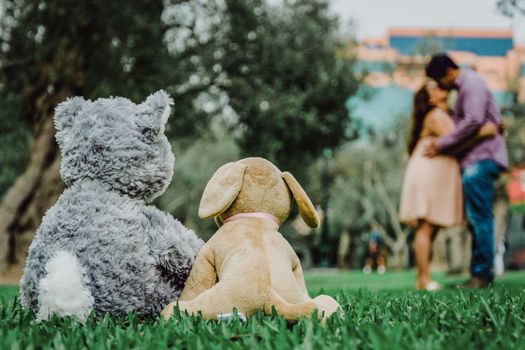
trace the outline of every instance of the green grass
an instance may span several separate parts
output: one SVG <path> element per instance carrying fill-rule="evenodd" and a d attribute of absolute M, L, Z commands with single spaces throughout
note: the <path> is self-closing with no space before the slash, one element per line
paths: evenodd
<path fill-rule="evenodd" d="M 416 284 L 416 270 L 411 270 L 400 272 L 391 272 L 387 271 L 385 275 L 380 275 L 376 273 L 366 274 L 356 272 L 346 273 L 342 273 L 336 270 L 328 270 L 325 272 L 319 272 L 305 273 L 305 278 L 308 288 L 313 291 L 322 289 L 327 290 L 335 290 L 340 289 L 347 290 L 368 289 L 373 291 L 386 290 L 409 290 L 415 288 Z M 506 287 L 520 287 L 525 288 L 525 272 L 517 272 L 511 271 L 498 278 L 496 286 Z M 431 275 L 434 279 L 444 285 L 454 285 L 465 281 L 467 277 L 463 276 L 457 276 L 450 277 L 443 273 L 436 272 Z"/>
<path fill-rule="evenodd" d="M 383 276 L 355 273 L 312 273 L 305 276 L 312 295 L 319 294 L 322 290 L 337 297 L 345 312 L 345 319 L 331 318 L 324 328 L 317 321 L 301 320 L 293 327 L 280 317 L 257 315 L 246 322 L 236 320 L 229 322 L 204 321 L 200 318 L 179 315 L 166 324 L 159 320 L 138 321 L 134 316 L 119 320 L 107 317 L 97 321 L 90 319 L 84 326 L 68 319 L 36 323 L 32 315 L 19 307 L 15 297 L 18 290 L 14 287 L 0 287 L 0 349 L 51 348 L 74 349 L 84 348 L 88 349 L 162 349 L 167 347 L 194 349 L 221 349 L 228 348 L 283 349 L 287 348 L 308 349 L 350 349 L 354 348 L 365 349 L 493 349 L 525 348 L 525 273 L 510 273 L 499 279 L 495 287 L 487 290 L 463 291 L 448 289 L 436 293 L 418 292 L 413 290 L 415 276 L 413 272 L 389 273 Z M 437 279 L 445 283 L 457 282 L 458 278 L 453 279 L 437 274 Z"/>

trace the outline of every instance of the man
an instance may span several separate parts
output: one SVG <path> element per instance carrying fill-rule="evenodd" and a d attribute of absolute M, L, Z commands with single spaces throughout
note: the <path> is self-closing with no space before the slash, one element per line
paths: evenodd
<path fill-rule="evenodd" d="M 425 151 L 427 156 L 433 156 L 440 153 L 454 154 L 460 162 L 462 170 L 462 178 L 467 218 L 472 236 L 471 280 L 464 286 L 473 288 L 486 287 L 494 280 L 493 264 L 494 260 L 494 218 L 492 209 L 494 201 L 494 183 L 499 176 L 500 172 L 508 167 L 508 159 L 505 141 L 501 133 L 494 137 L 481 140 L 469 149 L 458 154 L 454 150 L 475 136 L 482 125 L 487 122 L 503 125 L 499 109 L 492 94 L 481 76 L 470 68 L 459 68 L 457 64 L 445 54 L 439 54 L 433 56 L 426 68 L 426 75 L 434 80 L 443 88 L 448 90 L 457 89 L 458 93 L 454 114 L 455 129 L 453 133 L 443 136 L 429 144 Z"/>

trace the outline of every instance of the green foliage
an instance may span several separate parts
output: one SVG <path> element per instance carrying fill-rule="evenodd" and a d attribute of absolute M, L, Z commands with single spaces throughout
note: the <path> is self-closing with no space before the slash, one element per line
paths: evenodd
<path fill-rule="evenodd" d="M 221 125 L 217 125 L 203 138 L 197 140 L 190 145 L 182 145 L 176 142 L 172 144 L 176 159 L 173 180 L 164 195 L 160 197 L 157 203 L 162 209 L 168 211 L 177 218 L 181 219 L 196 232 L 199 237 L 207 239 L 216 231 L 217 227 L 213 220 L 201 220 L 197 214 L 202 193 L 207 183 L 215 171 L 225 163 L 238 160 L 239 156 L 239 150 L 233 139 L 229 138 L 224 129 Z"/>
<path fill-rule="evenodd" d="M 21 1 L 7 0 L 0 2 L 0 105 L 1 144 L 11 146 L 2 148 L 0 155 L 0 197 L 25 166 L 30 136 L 38 127 L 39 118 L 51 118 L 52 110 L 44 101 L 54 94 L 61 96 L 61 91 L 84 96 L 91 99 L 113 95 L 125 96 L 138 102 L 154 91 L 163 88 L 169 91 L 176 101 L 176 117 L 172 117 L 167 128 L 169 136 L 173 139 L 189 139 L 207 128 L 211 116 L 193 102 L 201 92 L 210 86 L 210 80 L 195 82 L 185 89 L 186 84 L 197 72 L 208 71 L 205 66 L 209 60 L 195 58 L 197 54 L 203 57 L 212 57 L 210 41 L 200 38 L 207 33 L 196 33 L 196 22 L 182 23 L 170 14 L 177 11 L 176 7 L 191 3 L 198 8 L 204 6 L 202 1 L 183 0 L 170 2 L 159 0 L 150 0 L 138 2 L 120 1 Z M 193 43 L 177 51 L 171 49 L 175 40 L 173 30 L 188 33 L 187 41 Z M 211 32 L 215 22 L 200 31 Z M 27 106 L 34 103 L 37 110 Z M 208 8 L 208 12 L 213 12 L 213 8 Z"/>
<path fill-rule="evenodd" d="M 203 70 L 203 61 L 191 57 L 197 54 L 201 56 L 211 55 L 208 49 L 210 40 L 200 40 L 195 30 L 195 22 L 184 25 L 169 15 L 183 4 L 200 2 L 186 0 L 169 2 L 150 0 L 131 3 L 127 1 L 42 1 L 37 4 L 31 1 L 6 1 L 1 4 L 5 14 L 0 22 L 1 31 L 0 42 L 1 46 L 0 95 L 17 94 L 19 98 L 25 90 L 40 82 L 35 79 L 45 79 L 48 91 L 58 91 L 65 85 L 72 85 L 74 93 L 91 99 L 111 95 L 125 96 L 137 102 L 156 90 L 163 88 L 171 92 L 177 102 L 178 116 L 170 120 L 172 136 L 193 135 L 199 128 L 207 125 L 207 116 L 193 106 L 193 101 L 201 90 L 206 89 L 210 84 L 195 83 L 190 90 L 180 89 L 195 73 Z M 173 28 L 190 32 L 188 39 L 197 43 L 177 51 L 169 50 L 173 37 L 166 34 L 173 32 Z M 20 118 L 16 114 L 10 118 Z M 2 112 L 2 118 L 8 117 Z"/>
<path fill-rule="evenodd" d="M 194 143 L 205 143 L 210 126 L 220 120 L 227 122 L 230 131 L 223 137 L 237 141 L 240 156 L 258 155 L 268 158 L 284 169 L 297 172 L 318 156 L 324 147 L 335 147 L 345 139 L 350 119 L 344 102 L 357 90 L 359 82 L 351 71 L 355 61 L 340 57 L 338 52 L 342 47 L 336 40 L 337 18 L 328 13 L 328 0 L 287 1 L 276 6 L 262 0 L 176 0 L 171 1 L 151 0 L 136 2 L 122 1 L 84 1 L 60 0 L 39 2 L 7 0 L 0 4 L 5 14 L 0 21 L 0 103 L 8 99 L 14 108 L 0 110 L 0 121 L 9 137 L 22 141 L 26 146 L 34 115 L 20 110 L 23 94 L 37 86 L 35 94 L 46 88 L 51 94 L 68 85 L 74 93 L 91 99 L 111 95 L 125 96 L 137 102 L 153 91 L 164 88 L 174 97 L 175 107 L 167 129 L 168 137 L 176 144 L 179 157 Z M 0 193 L 24 167 L 26 147 L 17 146 L 1 160 L 7 167 L 0 175 Z M 202 186 L 202 181 L 195 179 L 194 186 Z"/>
<path fill-rule="evenodd" d="M 520 14 L 525 15 L 525 1 L 521 0 L 498 0 L 497 2 L 497 6 L 500 12 L 506 16 L 510 17 L 514 17 L 516 14 Z"/>
<path fill-rule="evenodd" d="M 157 74 L 153 58 L 161 56 L 167 52 L 162 41 L 164 32 L 159 18 L 163 10 L 162 1 L 143 1 L 141 5 L 125 6 L 127 2 L 117 1 L 108 2 L 102 1 L 79 2 L 75 1 L 45 1 L 38 4 L 28 1 L 3 1 L 5 15 L 2 22 L 3 67 L 2 72 L 3 90 L 21 92 L 35 81 L 42 70 L 47 70 L 44 75 L 48 80 L 48 90 L 58 90 L 62 84 L 73 84 L 79 90 L 75 92 L 90 98 L 102 95 L 123 93 L 132 98 L 141 97 L 152 89 L 151 79 Z"/>
<path fill-rule="evenodd" d="M 525 309 L 524 277 L 523 272 L 514 274 L 498 287 L 489 290 L 465 291 L 450 290 L 434 293 L 417 292 L 409 290 L 372 291 L 367 289 L 348 290 L 339 288 L 330 291 L 341 304 L 345 312 L 345 319 L 330 318 L 325 328 L 316 321 L 302 320 L 292 327 L 282 317 L 257 315 L 246 322 L 235 320 L 228 322 L 203 321 L 200 317 L 177 315 L 166 324 L 161 320 L 139 321 L 133 314 L 125 319 L 103 318 L 97 321 L 90 318 L 84 326 L 67 319 L 53 319 L 47 322 L 37 323 L 32 319 L 33 315 L 21 309 L 14 297 L 17 289 L 0 287 L 0 349 L 16 348 L 114 349 L 142 348 L 237 349 L 280 349 L 297 348 L 320 349 L 425 349 L 443 348 L 452 349 L 505 349 L 525 347 L 525 320 L 523 316 Z M 337 275 L 329 278 L 329 286 L 337 285 L 337 280 L 342 277 L 356 281 L 361 277 L 354 273 Z M 394 282 L 399 276 L 387 273 L 382 279 L 385 286 Z"/>
<path fill-rule="evenodd" d="M 434 54 L 438 53 L 443 52 L 443 42 L 438 39 L 432 34 L 427 34 L 424 38 L 418 41 L 416 45 L 415 52 L 416 55 L 426 56 L 428 57 Z"/>
<path fill-rule="evenodd" d="M 30 132 L 24 123 L 19 123 L 15 116 L 19 115 L 19 107 L 17 98 L 10 93 L 9 95 L 0 97 L 0 125 L 0 161 L 0 199 L 15 180 L 18 175 L 23 171 L 27 160 L 28 147 L 30 140 Z"/>
<path fill-rule="evenodd" d="M 346 100 L 357 91 L 358 82 L 352 71 L 355 62 L 335 55 L 341 48 L 335 38 L 337 19 L 328 14 L 328 0 L 314 0 L 285 1 L 281 7 L 272 7 L 259 0 L 227 0 L 226 12 L 229 30 L 225 36 L 225 54 L 221 64 L 229 79 L 230 83 L 225 89 L 230 99 L 230 104 L 237 116 L 238 141 L 243 155 L 259 155 L 267 158 L 283 168 L 293 170 L 301 168 L 314 158 L 319 156 L 324 148 L 337 146 L 345 139 L 347 127 L 350 120 L 345 104 Z"/>
<path fill-rule="evenodd" d="M 506 133 L 506 140 L 508 148 L 510 166 L 520 166 L 525 164 L 525 104 L 515 104 L 504 118 Z"/>
<path fill-rule="evenodd" d="M 331 196 L 329 211 L 333 234 L 338 235 L 345 230 L 356 236 L 369 231 L 371 222 L 376 221 L 386 227 L 390 226 L 390 216 L 377 190 L 377 186 L 384 186 L 386 191 L 394 206 L 398 207 L 401 191 L 406 155 L 406 138 L 409 120 L 400 116 L 398 123 L 391 130 L 375 135 L 371 135 L 366 142 L 355 142 L 347 143 L 337 151 L 333 162 Z"/>

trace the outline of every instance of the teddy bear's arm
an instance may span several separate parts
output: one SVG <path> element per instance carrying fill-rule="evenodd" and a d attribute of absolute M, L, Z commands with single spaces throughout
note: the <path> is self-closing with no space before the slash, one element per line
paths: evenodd
<path fill-rule="evenodd" d="M 193 299 L 206 290 L 210 289 L 217 283 L 218 279 L 214 263 L 214 255 L 208 244 L 205 244 L 197 256 L 197 257 L 186 283 L 179 300 L 184 301 L 192 300 Z"/>
<path fill-rule="evenodd" d="M 180 285 L 181 290 L 185 281 L 188 276 L 197 254 L 204 243 L 194 233 L 169 215 L 161 212 L 154 208 L 147 207 L 144 211 L 149 220 L 149 226 L 147 229 L 149 247 L 158 267 L 165 276 L 170 279 L 172 283 Z"/>

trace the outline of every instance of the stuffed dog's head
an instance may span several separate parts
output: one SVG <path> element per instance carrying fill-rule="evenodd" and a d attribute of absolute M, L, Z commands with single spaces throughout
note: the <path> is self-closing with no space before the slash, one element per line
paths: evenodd
<path fill-rule="evenodd" d="M 300 214 L 307 225 L 314 228 L 319 226 L 319 217 L 310 200 L 300 185 L 290 173 L 281 171 L 270 162 L 262 158 L 247 158 L 236 162 L 228 163 L 217 170 L 208 183 L 205 189 L 200 203 L 199 214 L 200 218 L 208 218 L 215 217 L 219 225 L 228 218 L 236 214 L 262 212 L 273 215 L 283 224 L 290 212 L 292 204 L 292 196 L 298 206 Z"/>

